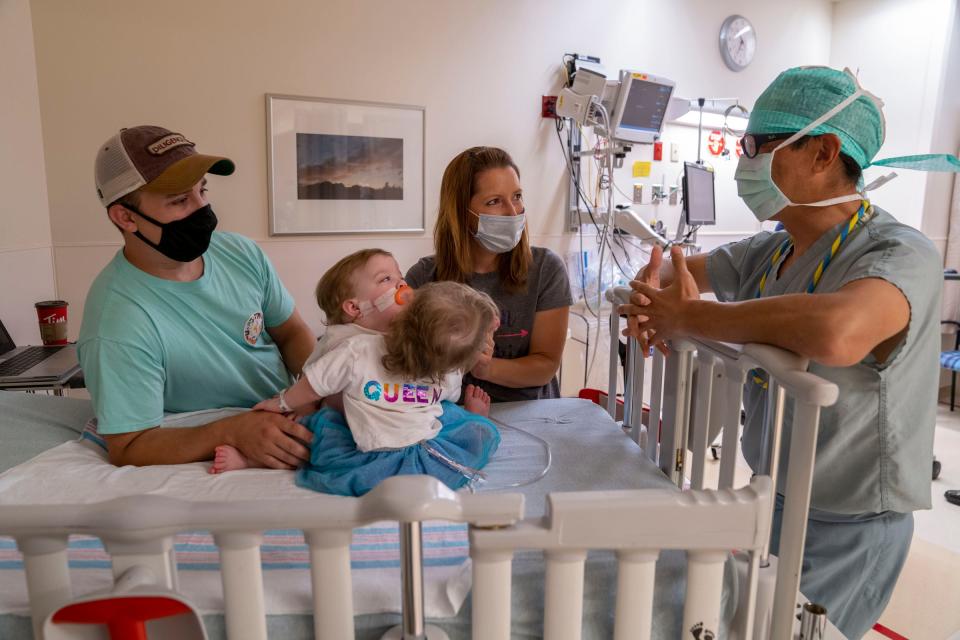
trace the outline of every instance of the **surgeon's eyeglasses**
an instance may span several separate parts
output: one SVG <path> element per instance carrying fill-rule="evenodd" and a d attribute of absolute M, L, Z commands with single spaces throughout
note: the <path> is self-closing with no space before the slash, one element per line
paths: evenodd
<path fill-rule="evenodd" d="M 775 141 L 784 140 L 793 136 L 796 132 L 788 132 L 786 133 L 760 134 L 747 134 L 742 137 L 740 141 L 742 152 L 748 158 L 753 158 L 759 153 L 759 149 L 765 144 Z"/>

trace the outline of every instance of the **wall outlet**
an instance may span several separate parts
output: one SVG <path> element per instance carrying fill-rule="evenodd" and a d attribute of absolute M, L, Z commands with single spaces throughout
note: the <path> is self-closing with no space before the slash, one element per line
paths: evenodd
<path fill-rule="evenodd" d="M 546 118 L 557 118 L 556 108 L 557 96 L 552 96 L 544 95 L 542 97 L 541 112 L 541 117 Z"/>
<path fill-rule="evenodd" d="M 639 183 L 633 184 L 633 196 L 632 200 L 633 204 L 642 204 L 643 196 L 643 184 Z"/>
<path fill-rule="evenodd" d="M 680 147 L 679 143 L 671 143 L 670 150 L 670 158 L 671 162 L 678 162 L 680 155 Z"/>

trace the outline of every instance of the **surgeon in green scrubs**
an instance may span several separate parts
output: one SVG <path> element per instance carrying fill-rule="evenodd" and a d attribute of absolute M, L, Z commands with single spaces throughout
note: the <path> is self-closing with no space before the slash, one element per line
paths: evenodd
<path fill-rule="evenodd" d="M 852 73 L 818 66 L 785 70 L 761 95 L 752 111 L 735 177 L 740 197 L 760 221 L 779 220 L 785 230 L 761 233 L 702 255 L 685 258 L 676 247 L 666 261 L 658 248 L 634 282 L 631 303 L 620 309 L 629 316 L 627 333 L 639 338 L 643 347 L 685 336 L 732 342 L 773 344 L 810 358 L 810 371 L 839 385 L 840 400 L 822 412 L 801 583 L 803 595 L 827 608 L 829 619 L 849 638 L 860 638 L 876 622 L 890 598 L 911 543 L 914 510 L 930 508 L 930 475 L 939 372 L 939 319 L 942 259 L 926 236 L 869 202 L 869 191 L 891 176 L 863 187 L 862 169 L 874 165 L 925 170 L 958 171 L 960 163 L 954 156 L 919 156 L 874 160 L 885 136 L 881 101 L 861 88 Z M 747 416 L 742 443 L 745 458 L 756 471 L 760 462 L 765 379 L 761 375 L 748 382 L 743 398 Z M 778 550 L 782 501 L 778 499 L 770 549 Z M 788 443 L 792 411 L 787 407 L 784 442 Z M 700 300 L 701 292 L 715 294 L 717 301 Z"/>

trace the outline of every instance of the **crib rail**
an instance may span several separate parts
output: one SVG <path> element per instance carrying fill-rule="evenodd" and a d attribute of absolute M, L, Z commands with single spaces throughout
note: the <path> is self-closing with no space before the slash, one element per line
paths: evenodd
<path fill-rule="evenodd" d="M 473 566 L 473 639 L 492 640 L 510 637 L 511 560 L 516 549 L 543 549 L 546 563 L 544 638 L 576 640 L 581 636 L 584 566 L 587 549 L 615 549 L 618 561 L 614 638 L 646 640 L 651 637 L 655 565 L 661 550 L 678 549 L 688 550 L 687 588 L 682 625 L 686 631 L 697 626 L 718 636 L 724 563 L 731 548 L 748 551 L 755 565 L 768 534 L 771 493 L 769 477 L 756 477 L 747 487 L 737 490 L 676 492 L 672 490 L 605 491 L 558 493 L 548 496 L 548 515 L 541 521 L 525 521 L 506 529 L 471 528 L 470 543 Z M 748 616 L 741 638 L 751 636 L 752 616 Z M 757 584 L 754 580 L 745 598 L 755 601 Z"/>
<path fill-rule="evenodd" d="M 737 345 L 690 339 L 672 341 L 668 357 L 654 349 L 652 357 L 648 423 L 642 424 L 642 407 L 646 399 L 645 384 L 646 367 L 636 338 L 627 339 L 627 371 L 624 393 L 623 427 L 668 477 L 682 488 L 688 476 L 691 490 L 703 489 L 706 453 L 709 443 L 722 431 L 722 452 L 718 489 L 732 488 L 739 441 L 740 414 L 744 384 L 760 370 L 767 372 L 766 405 L 760 474 L 770 477 L 773 489 L 785 495 L 772 618 L 768 632 L 758 628 L 758 637 L 791 638 L 798 592 L 813 474 L 820 410 L 835 403 L 839 394 L 836 385 L 807 372 L 809 361 L 795 354 L 769 345 Z M 784 411 L 788 396 L 794 402 L 785 482 L 779 469 L 784 428 Z M 625 302 L 630 290 L 618 288 L 607 295 L 615 304 Z M 614 312 L 610 319 L 611 337 L 620 335 L 621 318 Z M 767 565 L 769 543 L 765 543 L 760 558 L 761 567 Z M 609 395 L 616 397 L 616 372 L 610 379 Z M 618 358 L 616 338 L 611 340 L 611 360 Z"/>
<path fill-rule="evenodd" d="M 176 562 L 172 552 L 174 534 L 197 529 L 211 531 L 220 554 L 227 635 L 232 638 L 260 640 L 267 638 L 260 554 L 261 533 L 270 529 L 302 529 L 309 549 L 316 638 L 342 639 L 354 636 L 350 551 L 352 529 L 380 521 L 397 521 L 402 524 L 436 520 L 472 523 L 481 526 L 508 526 L 523 516 L 523 495 L 457 494 L 429 476 L 400 476 L 386 480 L 363 498 L 344 498 L 322 495 L 304 499 L 247 501 L 220 503 L 192 502 L 161 496 L 125 497 L 91 505 L 0 506 L 0 534 L 14 537 L 23 556 L 35 638 L 41 638 L 44 618 L 73 598 L 66 555 L 69 534 L 99 536 L 110 556 L 115 580 L 134 566 L 151 571 L 157 586 L 177 590 Z"/>

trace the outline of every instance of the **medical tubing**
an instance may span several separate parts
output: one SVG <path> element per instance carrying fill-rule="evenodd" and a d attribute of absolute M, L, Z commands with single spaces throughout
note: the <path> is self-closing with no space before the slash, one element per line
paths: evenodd
<path fill-rule="evenodd" d="M 563 127 L 562 120 L 558 119 L 556 129 L 558 141 L 561 147 L 571 182 L 575 188 L 579 197 L 583 202 L 591 221 L 597 233 L 598 241 L 601 237 L 602 231 L 593 214 L 593 210 L 587 197 L 578 181 L 565 148 L 560 132 Z M 627 273 L 619 262 L 614 253 L 613 258 L 618 268 L 625 277 L 630 278 L 632 274 Z M 589 301 L 585 300 L 588 308 L 592 315 L 597 315 L 589 305 Z M 582 229 L 578 232 L 581 242 L 581 255 L 582 253 Z M 579 216 L 579 205 L 578 208 L 577 206 Z"/>
<path fill-rule="evenodd" d="M 607 198 L 607 213 L 600 239 L 600 253 L 598 263 L 597 308 L 599 313 L 602 307 L 602 287 L 604 263 L 603 259 L 605 248 L 609 245 L 611 256 L 616 260 L 613 249 L 613 244 L 610 237 L 613 226 L 613 218 L 615 214 L 613 204 L 613 148 L 613 140 L 610 125 L 609 115 L 606 108 L 599 103 L 594 106 L 602 121 L 606 135 L 606 170 L 608 175 Z M 588 379 L 592 372 L 599 349 L 595 348 L 587 368 Z M 602 327 L 598 317 L 595 340 L 595 344 L 599 345 Z M 619 340 L 618 336 L 610 335 L 610 341 Z M 615 313 L 615 309 L 611 306 L 610 314 Z M 617 261 L 618 267 L 623 274 L 623 270 Z"/>
<path fill-rule="evenodd" d="M 571 162 L 560 133 L 563 128 L 563 120 L 558 118 L 555 129 L 558 141 L 561 147 L 570 180 L 576 190 L 578 196 L 583 202 L 592 223 L 597 232 L 600 248 L 600 253 L 598 263 L 598 278 L 602 283 L 604 246 L 609 243 L 608 234 L 610 218 L 613 214 L 612 203 L 612 190 L 608 190 L 608 210 L 607 223 L 601 231 L 588 200 L 580 185 Z M 600 288 L 598 283 L 597 310 L 592 307 L 588 296 L 584 294 L 584 301 L 587 311 L 598 320 L 595 343 L 598 344 L 601 330 L 599 321 L 602 301 Z M 612 139 L 608 136 L 607 154 L 608 158 L 607 165 L 609 175 L 608 183 L 615 186 L 613 178 Z M 634 275 L 626 271 L 620 263 L 611 244 L 610 254 L 617 268 L 625 278 L 632 279 Z M 578 239 L 580 246 L 580 256 L 583 256 L 583 240 L 582 219 L 578 205 L 577 210 L 579 222 Z M 578 258 L 578 267 L 581 283 L 581 289 L 585 294 L 586 287 L 585 276 L 582 258 Z M 597 105 L 597 111 L 605 120 L 607 131 L 609 131 L 609 116 L 605 108 L 601 105 Z M 596 348 L 593 354 L 584 354 L 589 360 L 587 368 L 588 377 L 595 363 L 596 353 Z M 624 256 L 626 260 L 626 250 Z"/>
<path fill-rule="evenodd" d="M 493 417 L 489 417 L 490 420 L 498 425 L 501 429 L 514 430 L 542 443 L 547 453 L 547 461 L 542 471 L 534 478 L 506 485 L 500 488 L 517 488 L 531 485 L 545 477 L 552 465 L 552 453 L 549 443 L 545 440 L 527 431 L 511 425 L 508 425 Z"/>
<path fill-rule="evenodd" d="M 582 199 L 586 202 L 577 180 L 567 151 L 564 147 L 562 138 L 560 133 L 563 126 L 563 120 L 558 118 L 556 122 L 556 134 L 562 151 L 570 181 L 576 189 L 578 199 Z M 586 289 L 585 274 L 585 270 L 582 259 L 584 253 L 583 248 L 583 230 L 582 232 L 583 221 L 578 201 L 576 207 L 578 218 L 578 236 L 579 246 L 578 269 L 580 275 L 581 287 L 581 293 L 585 294 Z M 589 302 L 584 294 L 584 299 L 585 305 L 589 313 L 595 317 L 599 317 L 598 313 L 591 308 Z M 591 212 L 587 204 L 588 212 L 596 228 L 596 223 Z"/>
<path fill-rule="evenodd" d="M 464 465 L 454 460 L 430 444 L 430 440 L 423 440 L 420 443 L 427 452 L 439 461 L 465 477 L 471 480 L 478 477 L 482 479 L 486 479 L 486 474 L 478 469 L 473 468 L 467 465 Z"/>
<path fill-rule="evenodd" d="M 584 204 L 590 217 L 590 221 L 596 230 L 598 242 L 602 242 L 604 232 L 597 222 L 590 204 L 581 187 L 573 175 L 569 164 L 569 160 L 567 159 L 568 168 L 571 172 L 571 180 L 576 188 L 578 193 Z M 615 254 L 611 253 L 614 262 L 621 273 L 626 278 L 631 278 L 633 274 L 627 272 L 620 263 Z M 582 228 L 578 234 L 580 237 L 582 250 Z M 578 207 L 578 217 L 580 217 L 582 226 L 582 216 L 579 216 L 580 212 Z M 589 310 L 589 300 L 587 303 Z M 562 146 L 562 139 L 560 141 Z"/>

